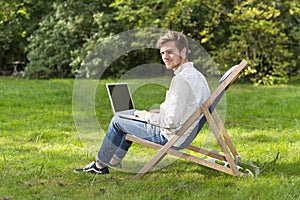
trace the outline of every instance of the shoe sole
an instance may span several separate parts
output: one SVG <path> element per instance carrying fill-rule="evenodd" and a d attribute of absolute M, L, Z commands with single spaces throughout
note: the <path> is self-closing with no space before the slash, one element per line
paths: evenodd
<path fill-rule="evenodd" d="M 107 171 L 103 172 L 104 171 L 97 171 L 94 169 L 84 170 L 86 169 L 81 168 L 79 169 L 74 169 L 74 172 L 77 173 L 84 173 L 99 174 L 109 174 L 108 168 Z"/>

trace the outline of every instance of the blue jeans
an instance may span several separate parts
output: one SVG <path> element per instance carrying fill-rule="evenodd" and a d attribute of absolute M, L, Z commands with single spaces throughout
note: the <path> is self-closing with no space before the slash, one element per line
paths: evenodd
<path fill-rule="evenodd" d="M 126 119 L 114 116 L 111 121 L 100 149 L 98 153 L 97 160 L 101 165 L 108 166 L 112 158 L 119 162 L 121 162 L 130 147 L 132 142 L 125 140 L 126 134 L 130 134 L 135 136 L 141 138 L 163 145 L 167 143 L 167 139 L 160 133 L 160 127 L 150 124 L 143 122 Z"/>

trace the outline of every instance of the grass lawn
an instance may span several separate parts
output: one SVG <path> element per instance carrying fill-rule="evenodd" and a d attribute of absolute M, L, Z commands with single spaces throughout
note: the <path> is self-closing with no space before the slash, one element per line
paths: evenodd
<path fill-rule="evenodd" d="M 257 177 L 235 177 L 181 160 L 176 161 L 160 170 L 148 174 L 140 180 L 136 181 L 132 179 L 135 174 L 111 169 L 109 175 L 102 176 L 72 173 L 74 168 L 83 166 L 94 159 L 94 154 L 86 151 L 83 143 L 79 138 L 74 122 L 72 111 L 72 95 L 74 80 L 37 80 L 15 79 L 5 77 L 0 79 L 0 200 L 21 199 L 107 199 L 111 200 L 130 199 L 160 199 L 164 200 L 191 199 L 300 199 L 300 91 L 300 81 L 296 80 L 288 85 L 263 87 L 257 87 L 245 84 L 235 84 L 231 86 L 226 95 L 227 108 L 225 124 L 239 153 L 244 161 L 250 160 L 261 168 L 261 174 Z M 106 81 L 101 81 L 97 90 L 96 106 L 98 121 L 105 130 L 112 115 L 104 85 Z M 157 91 L 150 87 L 138 91 L 134 96 L 136 107 L 149 109 L 148 106 L 162 101 L 164 96 L 159 94 L 152 95 Z M 208 130 L 204 130 L 198 142 L 206 146 L 215 146 L 210 138 Z M 149 98 L 142 98 L 140 93 L 150 93 Z M 139 151 L 140 146 L 134 145 L 131 151 Z M 151 150 L 143 149 L 144 154 L 151 154 Z M 163 94 L 165 89 L 159 87 L 159 91 Z"/>

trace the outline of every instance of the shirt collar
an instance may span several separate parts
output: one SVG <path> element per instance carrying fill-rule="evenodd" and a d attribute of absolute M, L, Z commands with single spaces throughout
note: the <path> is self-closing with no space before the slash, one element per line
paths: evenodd
<path fill-rule="evenodd" d="M 176 75 L 180 73 L 182 71 L 184 71 L 182 70 L 188 67 L 193 67 L 193 62 L 187 62 L 185 63 L 180 66 L 175 70 L 174 71 L 175 76 Z"/>

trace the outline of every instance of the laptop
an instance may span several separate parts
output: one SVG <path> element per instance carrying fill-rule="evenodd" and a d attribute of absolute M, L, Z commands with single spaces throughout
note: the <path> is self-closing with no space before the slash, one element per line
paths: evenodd
<path fill-rule="evenodd" d="M 146 121 L 133 115 L 135 110 L 134 105 L 130 91 L 127 83 L 107 83 L 106 86 L 108 94 L 111 104 L 114 115 L 124 118 L 143 122 L 147 122 Z"/>

